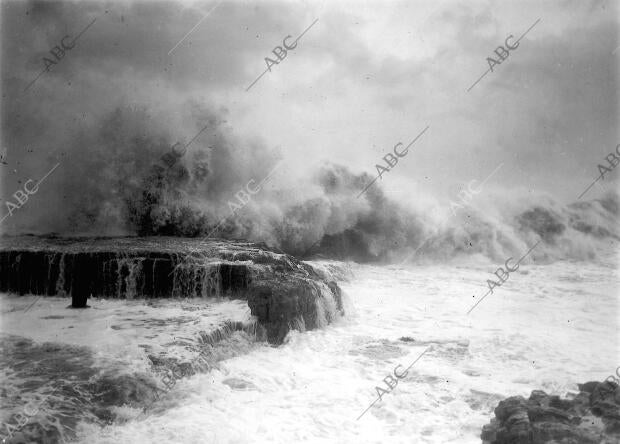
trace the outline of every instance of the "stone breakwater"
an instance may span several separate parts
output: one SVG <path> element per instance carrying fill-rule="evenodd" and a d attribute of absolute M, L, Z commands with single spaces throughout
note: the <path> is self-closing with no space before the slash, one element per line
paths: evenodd
<path fill-rule="evenodd" d="M 344 313 L 341 290 L 335 282 L 327 279 L 324 273 L 319 274 L 313 267 L 289 255 L 272 251 L 264 245 L 240 241 L 157 237 L 143 238 L 129 237 L 107 238 L 63 238 L 30 236 L 4 237 L 0 240 L 0 291 L 22 295 L 67 296 L 84 306 L 88 297 L 129 299 L 219 297 L 247 300 L 252 315 L 256 317 L 270 343 L 280 343 L 290 329 L 309 330 L 325 326 Z"/>
<path fill-rule="evenodd" d="M 616 443 L 620 442 L 620 387 L 614 382 L 608 381 L 599 383 L 594 381 L 578 385 L 579 394 L 568 394 L 568 399 L 547 395 L 544 391 L 534 390 L 528 399 L 518 396 L 510 397 L 500 402 L 495 409 L 495 417 L 490 424 L 484 426 L 481 437 L 484 444 L 539 444 L 548 443 L 583 444 Z"/>

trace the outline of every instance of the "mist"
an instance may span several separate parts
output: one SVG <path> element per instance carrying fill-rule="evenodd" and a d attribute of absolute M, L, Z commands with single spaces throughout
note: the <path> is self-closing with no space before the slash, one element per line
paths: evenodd
<path fill-rule="evenodd" d="M 433 21 L 442 18 L 460 25 L 475 17 L 481 3 L 453 8 L 420 4 L 414 24 L 428 31 L 429 42 L 410 41 L 421 53 L 407 52 L 398 60 L 389 34 L 369 44 L 356 34 L 353 16 L 372 34 L 372 1 L 353 13 L 346 6 L 271 4 L 246 8 L 242 2 L 225 2 L 186 40 L 175 46 L 196 21 L 196 13 L 209 11 L 213 5 L 166 2 L 146 5 L 139 2 L 99 4 L 87 3 L 12 2 L 3 4 L 2 143 L 7 149 L 7 165 L 2 168 L 3 207 L 15 200 L 13 193 L 57 167 L 22 208 L 14 209 L 1 227 L 5 234 L 53 234 L 65 236 L 118 235 L 245 238 L 303 256 L 318 255 L 364 261 L 436 260 L 478 253 L 495 259 L 543 238 L 549 258 L 562 254 L 583 258 L 595 254 L 597 239 L 617 238 L 617 176 L 615 172 L 576 204 L 578 193 L 597 177 L 597 167 L 616 144 L 608 122 L 617 120 L 617 98 L 603 93 L 616 74 L 616 63 L 589 65 L 593 41 L 614 36 L 610 16 L 593 3 L 589 6 L 569 2 L 572 7 L 585 9 L 601 34 L 576 32 L 578 24 L 543 21 L 502 72 L 485 83 L 486 93 L 471 92 L 471 103 L 450 105 L 447 96 L 434 97 L 435 104 L 418 94 L 455 82 L 434 66 L 460 51 L 456 64 L 468 55 L 465 86 L 478 76 L 483 56 L 466 49 L 465 42 L 473 39 L 492 48 L 501 33 L 487 16 L 478 36 L 461 29 L 456 46 L 430 31 Z M 542 95 L 547 106 L 558 112 L 556 121 L 538 114 L 539 89 L 554 81 L 554 72 L 542 73 L 550 59 L 573 66 L 575 76 L 591 75 L 588 98 L 565 106 L 560 85 Z M 301 31 L 316 17 L 322 17 L 291 54 L 247 92 L 243 88 L 264 69 L 264 56 L 287 35 Z M 360 191 L 375 178 L 378 166 L 397 141 L 409 141 L 427 123 L 431 128 L 404 159 L 358 198 Z M 67 35 L 72 36 L 92 22 L 73 48 L 31 85 L 52 50 Z M 499 165 L 505 165 L 475 198 L 460 203 L 458 191 L 474 178 L 480 181 Z M 549 126 L 576 128 L 583 112 L 592 114 L 591 126 L 563 141 L 549 139 Z M 369 71 L 361 95 L 341 85 L 337 74 Z M 525 95 L 512 92 L 508 82 L 528 83 L 524 72 L 532 69 L 543 82 Z M 485 136 L 462 117 L 472 112 L 485 124 Z M 519 22 L 514 14 L 509 29 L 527 28 L 531 17 Z M 337 35 L 340 43 L 335 54 L 322 45 Z M 501 129 L 510 120 L 518 130 L 506 138 Z M 562 46 L 572 46 L 571 61 L 562 61 Z M 405 16 L 414 14 L 405 3 L 394 3 Z M 421 69 L 413 83 L 406 79 L 410 68 Z M 558 5 L 548 4 L 542 12 L 560 14 Z M 396 69 L 389 76 L 381 64 L 389 61 Z M 211 40 L 214 35 L 228 44 L 226 50 Z M 401 27 L 400 19 L 390 15 L 394 29 Z M 605 52 L 612 41 L 593 46 Z M 509 98 L 516 101 L 510 110 L 502 106 Z M 295 104 L 300 100 L 307 104 L 304 112 Z"/>

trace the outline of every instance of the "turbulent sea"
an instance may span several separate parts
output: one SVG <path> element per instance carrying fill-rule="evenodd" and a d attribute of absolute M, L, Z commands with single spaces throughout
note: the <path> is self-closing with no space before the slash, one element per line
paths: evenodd
<path fill-rule="evenodd" d="M 497 287 L 470 314 L 466 314 L 488 289 L 487 282 L 500 264 L 477 256 L 440 265 L 373 266 L 329 261 L 309 262 L 335 277 L 345 294 L 345 317 L 324 328 L 306 332 L 290 332 L 283 345 L 276 347 L 250 340 L 246 334 L 234 333 L 214 349 L 214 368 L 180 380 L 145 409 L 123 406 L 113 407 L 114 419 L 104 424 L 84 407 L 90 401 L 83 387 L 105 374 L 148 374 L 147 355 L 163 347 L 181 356 L 199 332 L 227 320 L 249 321 L 247 303 L 238 300 L 202 299 L 139 301 L 89 299 L 90 309 L 67 311 L 67 298 L 1 295 L 3 391 L 10 404 L 2 406 L 3 423 L 22 408 L 25 401 L 34 400 L 39 410 L 30 421 L 61 430 L 62 439 L 86 443 L 252 443 L 257 442 L 368 443 L 479 443 L 482 425 L 489 423 L 494 406 L 509 395 L 528 395 L 535 388 L 562 395 L 576 390 L 576 383 L 607 378 L 620 363 L 618 294 L 619 284 L 616 253 L 609 252 L 589 261 L 559 261 L 542 264 L 528 257 L 501 287 Z M 383 379 L 412 365 L 407 375 L 360 417 L 377 397 L 377 386 L 389 391 Z M 57 362 L 36 362 L 36 344 L 58 344 Z M 85 382 L 73 384 L 69 369 L 80 368 Z M 61 391 L 52 383 L 65 375 Z M 15 350 L 30 349 L 27 359 Z"/>

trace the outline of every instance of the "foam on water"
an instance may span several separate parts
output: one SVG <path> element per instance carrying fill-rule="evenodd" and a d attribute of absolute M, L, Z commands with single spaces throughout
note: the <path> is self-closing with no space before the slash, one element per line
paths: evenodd
<path fill-rule="evenodd" d="M 85 424 L 101 427 L 105 424 L 139 418 L 144 410 L 147 415 L 165 408 L 170 402 L 166 377 L 178 378 L 213 368 L 220 361 L 255 348 L 256 324 L 245 301 L 212 298 L 189 300 L 105 300 L 94 298 L 89 301 L 91 308 L 75 310 L 68 308 L 68 298 L 0 295 L 2 309 L 0 333 L 0 363 L 2 370 L 0 419 L 2 423 L 1 436 L 10 442 L 39 441 L 60 442 L 74 440 L 77 430 Z M 28 414 L 28 423 L 23 427 L 17 427 L 20 415 Z"/>
<path fill-rule="evenodd" d="M 71 302 L 68 298 L 0 295 L 0 304 L 2 311 L 0 333 L 14 335 L 31 339 L 37 342 L 55 342 L 92 348 L 103 361 L 122 360 L 134 370 L 143 371 L 148 369 L 144 356 L 146 350 L 153 352 L 160 351 L 165 343 L 167 353 L 182 359 L 191 359 L 191 354 L 186 347 L 174 347 L 175 341 L 188 337 L 195 342 L 200 331 L 212 331 L 227 321 L 237 321 L 246 322 L 250 320 L 249 309 L 245 301 L 221 299 L 197 299 L 175 300 L 158 299 L 150 301 L 136 300 L 89 299 L 90 309 L 67 309 Z"/>
<path fill-rule="evenodd" d="M 486 282 L 498 265 L 480 261 L 469 265 L 427 266 L 413 268 L 353 266 L 354 279 L 341 285 L 355 307 L 355 314 L 320 330 L 290 333 L 284 346 L 255 348 L 250 353 L 223 361 L 219 369 L 182 380 L 171 390 L 166 404 L 154 414 L 103 427 L 85 424 L 79 430 L 82 443 L 154 442 L 202 443 L 299 442 L 472 442 L 480 442 L 481 427 L 488 422 L 498 401 L 513 394 L 527 395 L 536 388 L 560 395 L 577 388 L 574 383 L 602 379 L 613 373 L 619 362 L 618 295 L 619 282 L 615 256 L 595 263 L 563 262 L 540 266 L 526 260 L 501 288 L 497 288 L 470 315 L 466 314 L 476 300 L 487 291 Z M 376 386 L 387 388 L 382 381 L 398 364 L 400 373 L 424 351 L 428 350 L 401 382 L 358 420 L 359 415 L 377 398 Z"/>

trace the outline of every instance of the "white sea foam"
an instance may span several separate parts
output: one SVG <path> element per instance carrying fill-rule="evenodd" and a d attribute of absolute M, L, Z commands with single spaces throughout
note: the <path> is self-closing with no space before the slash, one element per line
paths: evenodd
<path fill-rule="evenodd" d="M 321 330 L 290 334 L 282 347 L 259 347 L 248 354 L 223 361 L 220 369 L 180 381 L 173 389 L 164 409 L 143 419 L 106 427 L 84 426 L 80 430 L 82 443 L 175 442 L 179 443 L 332 442 L 347 443 L 478 442 L 482 425 L 488 423 L 499 400 L 511 395 L 526 395 L 538 388 L 556 394 L 577 390 L 575 383 L 606 378 L 620 362 L 618 310 L 618 274 L 615 256 L 596 264 L 558 262 L 548 265 L 523 264 L 501 288 L 497 288 L 470 315 L 466 314 L 476 300 L 487 291 L 486 282 L 499 264 L 477 262 L 469 265 L 427 266 L 414 268 L 353 266 L 354 279 L 341 284 L 356 312 Z M 382 380 L 399 364 L 408 367 L 428 346 L 428 350 L 392 392 L 384 395 L 361 419 L 355 420 L 377 396 L 375 386 L 386 388 Z M 403 336 L 415 341 L 400 341 Z"/>

